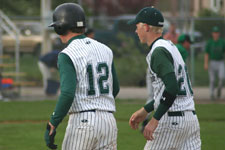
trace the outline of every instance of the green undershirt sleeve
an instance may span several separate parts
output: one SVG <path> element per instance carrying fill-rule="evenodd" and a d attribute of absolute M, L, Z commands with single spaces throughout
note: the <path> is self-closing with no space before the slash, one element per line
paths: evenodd
<path fill-rule="evenodd" d="M 163 92 L 167 94 L 164 94 L 170 99 L 166 99 L 168 100 L 168 103 L 160 103 L 158 107 L 153 116 L 158 120 L 166 113 L 173 103 L 175 99 L 178 92 L 178 85 L 175 74 L 174 70 L 173 59 L 169 51 L 167 50 L 163 47 L 159 47 L 155 49 L 152 55 L 151 63 L 151 67 L 154 72 L 156 73 L 159 78 L 161 78 L 165 86 L 165 91 Z"/>
<path fill-rule="evenodd" d="M 152 100 L 144 106 L 144 109 L 149 113 L 154 110 L 154 102 L 156 101 Z"/>
<path fill-rule="evenodd" d="M 158 77 L 162 79 L 162 77 L 169 73 L 174 72 L 173 59 L 169 51 L 167 50 L 163 47 L 157 47 L 154 51 L 152 55 L 151 62 L 151 67 L 153 71 L 154 72 L 156 73 Z"/>
<path fill-rule="evenodd" d="M 60 53 L 58 57 L 58 65 L 60 76 L 60 91 L 61 89 L 60 95 L 57 102 L 55 109 L 51 117 L 50 121 L 54 127 L 57 127 L 59 124 L 61 122 L 68 112 L 73 102 L 75 94 L 76 86 L 76 71 L 72 62 L 70 58 L 66 54 L 62 53 Z"/>
<path fill-rule="evenodd" d="M 167 99 L 168 103 L 163 103 L 161 102 L 158 107 L 157 110 L 156 110 L 154 115 L 153 115 L 155 119 L 160 120 L 161 117 L 166 113 L 173 103 L 176 98 L 176 96 L 178 92 L 178 84 L 176 78 L 175 73 L 170 73 L 166 75 L 162 78 L 164 85 L 165 83 L 165 87 L 166 87 L 164 92 L 168 94 L 167 95 L 166 97 L 169 99 Z"/>
<path fill-rule="evenodd" d="M 112 70 L 113 84 L 113 95 L 115 99 L 117 95 L 118 94 L 120 89 L 119 84 L 119 83 L 116 72 L 114 65 L 114 63 L 112 63 Z"/>

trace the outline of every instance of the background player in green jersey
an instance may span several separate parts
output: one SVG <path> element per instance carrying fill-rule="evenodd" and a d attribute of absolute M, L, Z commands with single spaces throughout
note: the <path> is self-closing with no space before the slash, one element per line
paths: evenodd
<path fill-rule="evenodd" d="M 176 45 L 178 49 L 181 54 L 181 55 L 183 59 L 185 63 L 188 56 L 188 52 L 190 49 L 191 43 L 192 43 L 189 35 L 185 34 L 181 34 L 178 38 L 178 44 L 176 44 Z"/>
<path fill-rule="evenodd" d="M 216 78 L 218 75 L 218 81 L 217 98 L 220 98 L 221 94 L 221 91 L 224 83 L 225 73 L 224 59 L 225 47 L 225 43 L 223 39 L 221 38 L 220 37 L 220 32 L 218 27 L 216 26 L 215 25 L 212 29 L 212 38 L 208 40 L 206 46 L 205 51 L 204 64 L 204 68 L 206 71 L 207 69 L 209 74 L 209 78 L 210 96 L 213 101 L 215 98 L 215 84 Z"/>

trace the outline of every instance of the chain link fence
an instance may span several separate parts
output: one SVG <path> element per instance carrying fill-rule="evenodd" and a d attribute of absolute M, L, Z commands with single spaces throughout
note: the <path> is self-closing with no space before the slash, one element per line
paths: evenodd
<path fill-rule="evenodd" d="M 120 15 L 122 16 L 112 17 L 103 16 L 97 17 L 91 17 L 87 18 L 88 27 L 93 28 L 95 32 L 95 39 L 109 46 L 113 50 L 115 59 L 116 68 L 120 79 L 121 85 L 128 86 L 145 86 L 145 80 L 146 70 L 147 66 L 145 58 L 148 52 L 148 46 L 140 43 L 138 37 L 135 32 L 136 26 L 127 24 L 128 20 L 135 18 L 135 15 Z M 204 70 L 203 66 L 204 60 L 204 54 L 205 44 L 211 36 L 211 31 L 212 27 L 216 25 L 220 28 L 220 34 L 223 39 L 225 38 L 225 18 L 182 18 L 166 17 L 164 27 L 164 35 L 168 30 L 171 23 L 176 24 L 176 30 L 178 34 L 186 33 L 190 35 L 191 38 L 194 42 L 191 47 L 189 51 L 189 56 L 187 62 L 188 69 L 192 82 L 193 86 L 208 86 L 208 72 Z M 27 42 L 29 43 L 26 48 L 34 52 L 38 49 L 40 50 L 41 39 L 37 36 L 41 37 L 41 33 L 37 33 L 40 26 L 39 18 L 26 18 L 21 17 L 12 19 L 16 22 L 20 22 L 21 33 L 24 33 L 24 36 L 31 37 L 32 35 L 38 38 L 29 38 L 27 39 L 33 40 L 37 39 L 36 42 L 36 46 L 34 41 L 32 46 L 32 42 Z M 37 73 L 31 73 L 27 76 L 28 80 L 41 80 L 41 76 L 39 71 L 37 67 Z M 31 59 L 37 61 L 39 56 L 35 55 L 29 55 L 35 59 Z M 21 71 L 23 71 L 23 68 L 29 68 L 22 66 L 22 64 L 29 64 L 27 63 L 22 63 L 21 66 Z M 3 52 L 4 50 L 4 45 L 7 43 L 3 42 Z M 57 37 L 54 33 L 53 39 Z M 26 49 L 22 48 L 21 51 Z M 53 31 L 48 31 L 53 33 Z M 36 77 L 31 77 L 33 75 Z M 34 66 L 30 67 L 35 68 Z"/>
<path fill-rule="evenodd" d="M 125 15 L 127 16 L 111 17 L 105 17 L 89 18 L 88 23 L 89 27 L 94 28 L 95 32 L 95 39 L 106 44 L 111 47 L 115 55 L 115 59 L 118 63 L 119 78 L 122 80 L 122 84 L 126 85 L 143 86 L 145 83 L 145 73 L 147 65 L 144 64 L 145 58 L 148 52 L 148 46 L 140 44 L 139 40 L 135 32 L 135 25 L 131 26 L 127 24 L 127 21 L 136 17 L 131 15 Z M 176 18 L 172 17 L 170 18 L 165 18 L 164 33 L 168 32 L 169 28 L 172 23 L 176 25 L 176 30 L 178 34 L 183 34 L 181 33 L 189 34 L 191 38 L 194 42 L 191 46 L 190 50 L 188 51 L 189 55 L 187 62 L 187 64 L 192 83 L 195 86 L 208 86 L 208 72 L 204 70 L 203 64 L 204 62 L 204 55 L 205 45 L 207 40 L 211 38 L 211 31 L 213 26 L 217 26 L 220 28 L 220 32 L 221 38 L 225 38 L 225 18 Z M 128 66 L 133 69 L 126 69 L 127 65 Z M 126 81 L 130 79 L 133 81 L 137 82 Z M 133 58 L 130 63 L 130 59 Z M 118 62 L 124 62 L 121 64 Z M 138 68 L 133 68 L 135 66 Z M 131 70 L 134 69 L 135 71 Z"/>

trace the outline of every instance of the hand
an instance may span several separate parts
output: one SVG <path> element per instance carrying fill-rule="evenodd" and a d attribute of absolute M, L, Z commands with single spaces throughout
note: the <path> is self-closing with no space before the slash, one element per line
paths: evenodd
<path fill-rule="evenodd" d="M 153 134 L 158 125 L 158 120 L 156 120 L 153 116 L 152 118 L 147 125 L 146 125 L 143 133 L 145 138 L 147 139 L 145 140 L 150 140 L 150 141 L 154 140 Z"/>
<path fill-rule="evenodd" d="M 57 145 L 54 144 L 54 138 L 56 134 L 56 131 L 54 126 L 49 122 L 48 124 L 47 122 L 47 126 L 45 134 L 45 141 L 47 146 L 51 149 L 57 149 Z"/>
<path fill-rule="evenodd" d="M 57 69 L 53 68 L 50 68 L 50 72 L 53 73 L 57 72 Z"/>
<path fill-rule="evenodd" d="M 131 128 L 135 130 L 136 129 L 138 129 L 138 126 L 140 122 L 144 121 L 144 120 L 146 117 L 148 113 L 144 108 L 141 108 L 141 109 L 137 111 L 134 113 L 133 114 L 130 119 L 129 122 L 129 126 L 130 124 Z"/>
<path fill-rule="evenodd" d="M 204 69 L 207 70 L 208 70 L 208 63 L 205 63 L 204 65 Z"/>

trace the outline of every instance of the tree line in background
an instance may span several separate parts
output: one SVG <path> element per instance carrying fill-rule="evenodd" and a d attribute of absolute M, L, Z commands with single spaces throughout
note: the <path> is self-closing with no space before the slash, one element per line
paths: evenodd
<path fill-rule="evenodd" d="M 141 2 L 138 0 L 116 0 L 110 1 L 112 0 L 82 0 L 82 5 L 84 8 L 88 16 L 92 15 L 96 16 L 101 14 L 105 14 L 109 16 L 115 16 L 120 14 L 124 14 L 135 13 L 145 6 L 151 6 L 155 4 L 157 0 L 145 1 Z M 11 0 L 1 0 L 1 2 L 0 9 L 4 11 L 8 16 L 40 16 L 40 14 L 41 0 L 17 0 L 19 1 Z M 70 2 L 78 3 L 78 0 L 51 0 L 52 6 L 53 11 L 55 9 L 54 8 L 63 3 Z"/>
<path fill-rule="evenodd" d="M 4 11 L 4 13 L 8 15 L 9 16 L 40 16 L 41 0 L 17 0 L 19 1 L 11 0 L 1 0 L 1 2 L 0 9 Z M 78 0 L 52 0 L 52 8 L 56 8 L 55 7 L 63 2 L 75 2 Z"/>
<path fill-rule="evenodd" d="M 141 52 L 140 50 L 148 50 L 148 47 L 138 47 L 134 38 L 128 36 L 122 33 L 115 34 L 120 43 L 118 45 L 114 44 L 109 45 L 112 49 L 114 53 L 115 57 L 115 63 L 121 85 L 132 86 L 145 86 L 145 77 L 147 65 L 145 60 L 146 54 L 145 52 Z M 110 0 L 83 0 L 83 5 L 86 12 L 87 16 L 98 15 L 102 11 L 100 7 L 98 10 L 98 6 L 106 6 L 105 8 L 111 10 L 111 15 L 121 14 L 126 13 L 131 13 L 135 14 L 141 8 L 152 4 L 144 2 L 142 3 L 138 0 L 108 1 Z M 1 0 L 0 9 L 4 11 L 7 15 L 12 16 L 40 16 L 40 12 L 41 0 L 21 0 L 17 1 L 13 0 Z M 224 28 L 225 24 L 224 20 L 216 21 L 212 21 L 198 20 L 195 25 L 195 29 L 201 32 L 205 40 L 211 36 L 211 28 L 215 25 L 219 26 L 221 30 L 221 34 L 224 38 L 225 28 Z M 207 76 L 204 72 L 202 65 L 203 60 L 198 58 L 196 64 L 196 73 L 200 75 L 199 79 L 197 76 L 198 81 L 196 85 L 207 85 Z M 199 12 L 199 17 L 216 18 L 220 18 L 224 17 L 208 9 L 204 9 Z M 77 0 L 52 0 L 52 10 L 58 5 L 65 2 L 77 2 Z M 20 69 L 26 71 L 24 70 L 30 71 L 30 68 L 35 68 L 36 63 L 33 63 L 33 67 L 29 67 L 28 62 L 25 57 L 20 59 L 27 65 L 20 65 L 25 67 Z M 36 80 L 41 80 L 39 74 L 29 74 L 31 79 Z M 113 6 L 121 5 L 119 8 L 113 7 L 110 8 L 111 3 L 114 3 Z M 206 77 L 202 78 L 203 74 Z M 36 70 L 37 73 L 40 70 Z M 197 72 L 199 70 L 202 72 Z"/>
<path fill-rule="evenodd" d="M 224 18 L 225 16 L 223 16 L 208 9 L 204 9 L 202 10 L 198 13 L 198 16 L 203 19 L 201 20 L 197 20 L 195 24 L 195 28 L 196 30 L 201 32 L 205 40 L 209 39 L 211 36 L 211 31 L 213 26 L 217 26 L 221 29 L 220 30 L 221 37 L 224 37 L 225 39 L 225 18 Z M 211 20 L 209 19 L 212 18 Z"/>

